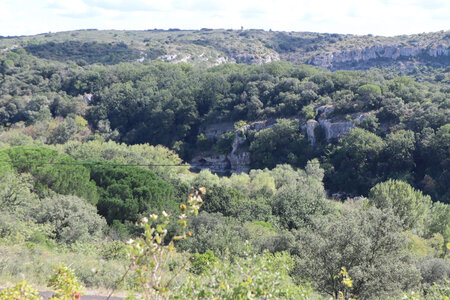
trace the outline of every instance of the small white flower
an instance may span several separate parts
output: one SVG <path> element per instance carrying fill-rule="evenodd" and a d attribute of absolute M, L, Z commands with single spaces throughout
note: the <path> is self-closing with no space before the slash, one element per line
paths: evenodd
<path fill-rule="evenodd" d="M 147 217 L 143 217 L 141 220 L 141 221 L 143 224 L 147 224 L 148 222 L 148 218 Z"/>
<path fill-rule="evenodd" d="M 135 240 L 131 239 L 127 241 L 127 244 L 130 245 L 134 243 L 134 241 Z"/>

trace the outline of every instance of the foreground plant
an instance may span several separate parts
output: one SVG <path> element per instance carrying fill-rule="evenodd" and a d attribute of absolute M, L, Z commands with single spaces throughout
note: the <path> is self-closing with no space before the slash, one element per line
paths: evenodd
<path fill-rule="evenodd" d="M 182 284 L 171 291 L 171 298 L 176 299 L 289 299 L 299 299 L 304 300 L 311 299 L 313 292 L 311 288 L 307 285 L 297 285 L 293 283 L 289 273 L 293 268 L 294 262 L 291 256 L 287 252 L 273 254 L 267 251 L 260 254 L 255 254 L 248 242 L 247 248 L 242 257 L 226 258 L 222 261 L 218 260 L 200 276 L 193 274 L 188 275 Z"/>
<path fill-rule="evenodd" d="M 84 288 L 77 278 L 75 276 L 73 270 L 66 266 L 59 263 L 55 268 L 53 274 L 48 281 L 48 287 L 50 287 L 55 291 L 56 295 L 51 299 L 71 300 L 80 299 Z"/>
<path fill-rule="evenodd" d="M 0 291 L 0 300 L 38 300 L 42 299 L 39 295 L 38 291 L 34 289 L 24 281 L 22 281 L 11 287 Z"/>
<path fill-rule="evenodd" d="M 148 218 L 146 217 L 142 218 L 140 224 L 144 231 L 141 237 L 135 240 L 130 239 L 128 242 L 128 253 L 131 259 L 130 263 L 122 278 L 118 284 L 122 283 L 128 275 L 132 276 L 139 287 L 138 290 L 145 299 L 168 299 L 169 286 L 174 279 L 182 270 L 189 261 L 188 259 L 185 264 L 172 272 L 171 276 L 165 277 L 163 273 L 166 269 L 170 253 L 175 251 L 174 241 L 184 239 L 193 234 L 187 231 L 187 218 L 192 214 L 197 214 L 203 202 L 201 196 L 206 193 L 206 188 L 201 188 L 188 196 L 187 204 L 180 204 L 181 213 L 178 217 L 177 224 L 177 233 L 166 243 L 166 238 L 168 234 L 168 227 L 173 220 L 170 215 L 163 211 L 161 215 L 153 214 Z M 110 294 L 108 299 L 111 297 L 117 287 Z"/>
<path fill-rule="evenodd" d="M 56 294 L 50 299 L 61 300 L 71 300 L 80 299 L 82 295 L 82 291 L 84 288 L 75 276 L 73 270 L 66 266 L 59 263 L 54 269 L 54 274 L 48 279 L 48 285 Z M 25 282 L 27 281 L 22 281 L 9 288 L 0 291 L 0 300 L 39 300 L 44 299 L 38 294 L 40 293 Z"/>

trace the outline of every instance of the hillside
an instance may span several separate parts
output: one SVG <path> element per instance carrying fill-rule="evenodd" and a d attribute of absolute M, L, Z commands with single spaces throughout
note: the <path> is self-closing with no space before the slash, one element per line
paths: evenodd
<path fill-rule="evenodd" d="M 361 70 L 376 66 L 398 66 L 402 68 L 409 68 L 419 65 L 445 66 L 450 62 L 450 32 L 446 31 L 392 37 L 347 35 L 304 32 L 281 32 L 258 30 L 216 30 L 206 29 L 195 31 L 173 29 L 169 30 L 155 30 L 142 31 L 124 31 L 112 30 L 108 31 L 86 30 L 52 33 L 21 37 L 0 37 L 0 49 L 6 50 L 21 47 L 37 57 L 60 61 L 74 61 L 80 64 L 104 63 L 113 64 L 121 62 L 161 60 L 174 63 L 185 62 L 196 65 L 212 66 L 228 62 L 255 64 L 284 60 L 297 64 L 310 64 L 334 70 L 343 69 Z"/>
<path fill-rule="evenodd" d="M 34 294 L 22 279 L 37 287 L 53 287 L 65 275 L 67 299 L 78 299 L 82 285 L 109 295 L 114 289 L 135 299 L 330 299 L 449 299 L 450 291 L 450 94 L 449 31 L 410 36 L 384 37 L 246 30 L 238 31 L 221 30 L 175 31 L 106 31 L 88 30 L 45 34 L 34 36 L 0 38 L 0 244 L 0 287 L 17 286 L 0 291 L 0 300 L 16 292 Z"/>
<path fill-rule="evenodd" d="M 208 169 L 221 174 L 248 172 L 252 169 L 274 168 L 277 164 L 286 163 L 302 168 L 309 159 L 319 158 L 326 168 L 325 184 L 330 193 L 343 192 L 353 195 L 366 195 L 372 185 L 390 178 L 402 179 L 432 195 L 435 200 L 450 202 L 447 175 L 450 76 L 447 52 L 438 50 L 449 39 L 445 32 L 392 38 L 323 35 L 308 33 L 287 33 L 256 31 L 154 31 L 126 32 L 88 30 L 0 40 L 5 50 L 0 54 L 1 64 L 0 116 L 5 138 L 13 132 L 19 132 L 47 144 L 60 144 L 72 140 L 87 141 L 97 136 L 130 144 L 160 144 L 174 150 L 197 170 Z M 384 62 L 387 66 L 361 71 L 334 71 L 284 60 L 261 64 L 224 63 L 205 69 L 214 53 L 234 53 L 236 58 L 243 53 L 268 53 L 277 59 L 296 58 L 301 61 L 313 61 L 344 44 L 346 48 L 360 40 L 361 47 L 374 47 L 373 42 L 394 45 L 402 40 L 416 43 L 437 55 L 420 55 L 413 59 L 376 59 L 358 63 L 358 68 L 365 68 L 376 62 Z M 355 126 L 365 130 L 355 137 L 363 145 L 370 140 L 369 149 L 341 149 L 339 143 Z M 159 52 L 154 61 L 146 61 L 145 54 L 150 52 L 148 45 L 158 45 Z M 188 48 L 194 60 L 175 64 Z M 369 156 L 371 146 L 378 149 L 367 159 L 350 157 L 357 152 Z M 315 50 L 300 42 L 300 37 L 314 45 Z M 401 139 L 406 145 L 395 145 L 395 139 Z M 277 46 L 266 47 L 278 38 Z M 285 47 L 281 42 L 280 36 L 287 38 Z M 171 62 L 160 61 L 157 57 L 164 57 Z M 442 154 L 429 157 L 434 150 Z M 403 68 L 408 64 L 417 64 L 412 68 Z M 257 62 L 245 59 L 246 63 Z"/>

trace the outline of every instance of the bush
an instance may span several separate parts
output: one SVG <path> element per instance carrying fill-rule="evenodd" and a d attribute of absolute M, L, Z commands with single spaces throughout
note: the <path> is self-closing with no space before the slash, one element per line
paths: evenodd
<path fill-rule="evenodd" d="M 208 213 L 204 211 L 191 219 L 189 225 L 193 235 L 192 238 L 186 240 L 180 241 L 179 246 L 181 250 L 192 252 L 204 253 L 209 250 L 210 250 L 220 257 L 228 253 L 233 256 L 242 254 L 245 248 L 244 242 L 239 235 L 241 228 L 241 224 L 232 218 L 227 218 L 219 213 Z"/>
<path fill-rule="evenodd" d="M 193 273 L 197 275 L 200 275 L 206 272 L 212 268 L 212 265 L 218 261 L 214 254 L 211 250 L 207 250 L 206 252 L 202 254 L 196 253 L 191 259 L 191 266 L 189 270 Z"/>
<path fill-rule="evenodd" d="M 39 294 L 37 290 L 34 289 L 30 286 L 24 281 L 23 281 L 19 283 L 18 283 L 12 287 L 0 291 L 0 299 L 5 300 L 40 300 L 42 299 Z"/>
<path fill-rule="evenodd" d="M 292 281 L 288 274 L 292 268 L 293 262 L 290 256 L 286 253 L 271 254 L 267 252 L 261 254 L 252 254 L 248 249 L 242 253 L 243 257 L 236 259 L 232 262 L 228 260 L 214 263 L 211 267 L 212 269 L 210 275 L 206 276 L 200 276 L 192 275 L 187 277 L 184 283 L 177 287 L 172 291 L 174 298 L 191 299 L 247 299 L 251 298 L 260 299 L 309 299 L 312 291 L 307 287 L 295 285 Z"/>
<path fill-rule="evenodd" d="M 140 167 L 132 166 L 124 166 L 104 161 L 90 161 L 89 168 L 91 172 L 91 178 L 97 184 L 100 194 L 100 199 L 97 206 L 100 214 L 105 217 L 109 225 L 115 220 L 123 222 L 128 220 L 133 222 L 137 221 L 142 213 L 158 213 L 164 210 L 171 212 L 177 209 L 178 205 L 173 199 L 173 188 L 165 181 L 151 171 Z"/>
<path fill-rule="evenodd" d="M 55 237 L 59 242 L 68 243 L 73 243 L 77 241 L 91 241 L 102 236 L 106 226 L 106 222 L 102 217 L 98 215 L 95 207 L 88 203 L 83 199 L 75 196 L 55 195 L 55 196 L 42 199 L 37 207 L 35 211 L 35 218 L 37 223 L 42 224 L 51 224 Z"/>
<path fill-rule="evenodd" d="M 423 195 L 421 191 L 415 189 L 405 182 L 396 180 L 390 180 L 378 184 L 371 189 L 369 195 L 369 203 L 381 209 L 392 209 L 397 216 L 402 220 L 405 229 L 415 229 L 422 232 L 429 216 L 431 205 L 431 200 L 429 196 Z"/>
<path fill-rule="evenodd" d="M 450 280 L 450 262 L 446 259 L 436 258 L 430 257 L 426 257 L 418 260 L 417 265 L 422 277 L 422 285 L 426 288 L 431 287 L 434 283 L 439 284 L 446 284 L 447 281 Z"/>
<path fill-rule="evenodd" d="M 291 184 L 281 187 L 273 198 L 272 205 L 273 214 L 279 216 L 282 227 L 289 229 L 296 229 L 311 225 L 313 217 L 330 212 L 331 207 L 326 198 L 326 194 L 322 182 L 318 180 L 312 176 L 304 176 L 301 181 L 295 184 Z"/>
<path fill-rule="evenodd" d="M 80 299 L 81 297 L 82 291 L 84 288 L 75 276 L 73 271 L 69 267 L 62 265 L 57 265 L 54 270 L 54 274 L 50 278 L 48 282 L 48 287 L 53 288 L 57 295 L 62 299 Z"/>
<path fill-rule="evenodd" d="M 123 242 L 119 241 L 114 241 L 109 243 L 105 243 L 101 250 L 101 255 L 104 259 L 109 260 L 122 259 L 126 258 L 126 246 Z"/>

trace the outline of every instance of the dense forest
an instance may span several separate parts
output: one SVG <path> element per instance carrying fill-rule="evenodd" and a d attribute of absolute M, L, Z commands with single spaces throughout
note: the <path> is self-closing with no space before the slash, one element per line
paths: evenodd
<path fill-rule="evenodd" d="M 181 299 L 204 298 L 242 299 L 259 298 L 318 299 L 323 297 L 371 299 L 406 298 L 444 299 L 449 296 L 450 261 L 450 68 L 447 56 L 411 61 L 404 66 L 384 62 L 365 70 L 331 70 L 301 63 L 312 61 L 286 60 L 257 64 L 224 63 L 214 66 L 190 62 L 166 62 L 159 57 L 182 41 L 173 39 L 144 60 L 136 61 L 142 53 L 130 46 L 148 32 L 117 32 L 116 43 L 104 48 L 89 39 L 82 40 L 83 33 L 106 39 L 115 32 L 85 31 L 0 40 L 4 48 L 0 53 L 0 209 L 0 288 L 22 278 L 38 286 L 44 284 L 58 262 L 70 265 L 79 282 L 88 288 L 113 289 L 154 297 Z M 273 39 L 284 37 L 277 53 L 301 51 L 325 51 L 331 44 L 356 42 L 357 37 L 335 35 L 304 42 L 292 35 L 253 31 L 229 32 L 243 39 L 244 34 Z M 171 32 L 154 31 L 160 38 L 185 33 L 196 46 L 220 46 L 220 41 L 193 42 L 192 34 L 221 36 L 228 31 Z M 433 45 L 449 41 L 444 32 L 396 39 Z M 146 280 L 157 268 L 161 274 L 157 282 Z M 162 260 L 146 257 L 147 253 L 161 254 Z M 152 35 L 146 44 L 162 43 Z M 387 41 L 374 36 L 373 42 Z"/>

